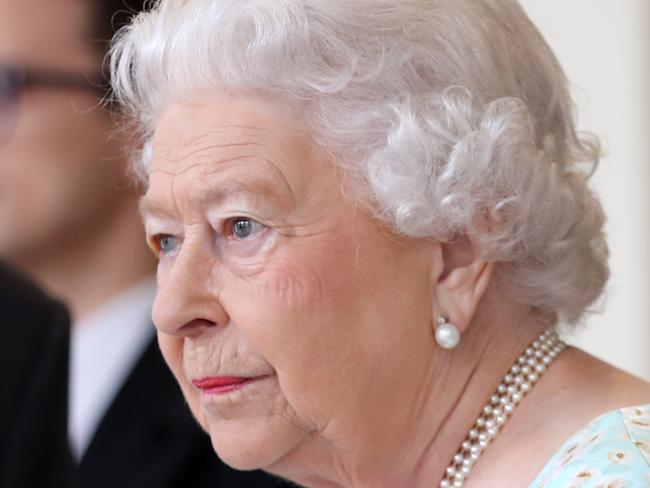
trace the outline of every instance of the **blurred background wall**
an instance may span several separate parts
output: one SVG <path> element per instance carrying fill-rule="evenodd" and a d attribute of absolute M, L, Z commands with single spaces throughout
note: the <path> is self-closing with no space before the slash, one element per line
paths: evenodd
<path fill-rule="evenodd" d="M 606 154 L 593 181 L 593 186 L 602 198 L 609 220 L 606 228 L 611 250 L 611 275 L 602 314 L 588 316 L 585 328 L 569 341 L 626 370 L 650 380 L 650 0 L 520 0 L 524 7 L 545 36 L 559 58 L 572 84 L 581 128 L 596 133 L 601 139 Z"/>

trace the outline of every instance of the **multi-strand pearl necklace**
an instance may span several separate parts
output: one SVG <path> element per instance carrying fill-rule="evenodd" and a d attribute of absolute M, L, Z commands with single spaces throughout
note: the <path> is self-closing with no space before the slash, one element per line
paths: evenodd
<path fill-rule="evenodd" d="M 440 483 L 440 488 L 458 488 L 462 487 L 471 470 L 485 449 L 494 438 L 526 394 L 527 394 L 556 356 L 566 348 L 566 344 L 562 342 L 556 332 L 549 330 L 540 335 L 525 351 L 516 361 L 502 381 L 470 431 L 446 471 L 445 477 Z"/>

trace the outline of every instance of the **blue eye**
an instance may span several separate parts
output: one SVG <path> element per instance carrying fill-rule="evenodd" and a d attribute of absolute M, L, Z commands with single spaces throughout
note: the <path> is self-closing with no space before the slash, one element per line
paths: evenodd
<path fill-rule="evenodd" d="M 178 240 L 175 236 L 162 234 L 158 238 L 158 245 L 161 254 L 169 254 L 173 252 L 176 248 L 178 244 Z"/>
<path fill-rule="evenodd" d="M 243 217 L 233 219 L 232 224 L 232 234 L 235 239 L 240 240 L 244 240 L 259 232 L 264 229 L 263 225 L 251 219 Z"/>

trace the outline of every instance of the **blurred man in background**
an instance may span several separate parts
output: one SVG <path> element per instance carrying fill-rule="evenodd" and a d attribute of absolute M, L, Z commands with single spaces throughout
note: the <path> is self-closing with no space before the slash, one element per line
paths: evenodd
<path fill-rule="evenodd" d="M 115 130 L 115 117 L 97 105 L 107 81 L 102 79 L 102 60 L 115 28 L 127 21 L 129 13 L 139 12 L 145 2 L 133 0 L 0 0 L 0 257 L 33 276 L 48 291 L 66 302 L 72 316 L 69 350 L 67 429 L 76 486 L 109 487 L 279 486 L 268 476 L 261 473 L 237 473 L 216 461 L 207 436 L 196 425 L 158 351 L 149 309 L 155 292 L 154 259 L 146 247 L 137 208 L 139 193 L 125 175 L 127 165 L 120 140 L 106 136 Z"/>

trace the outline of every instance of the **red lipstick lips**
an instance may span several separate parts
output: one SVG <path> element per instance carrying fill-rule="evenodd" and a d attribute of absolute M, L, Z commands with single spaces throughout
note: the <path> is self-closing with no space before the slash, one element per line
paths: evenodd
<path fill-rule="evenodd" d="M 193 385 L 203 390 L 204 394 L 211 395 L 219 395 L 228 393 L 239 389 L 258 378 L 244 377 L 210 377 L 196 380 L 192 380 Z"/>

